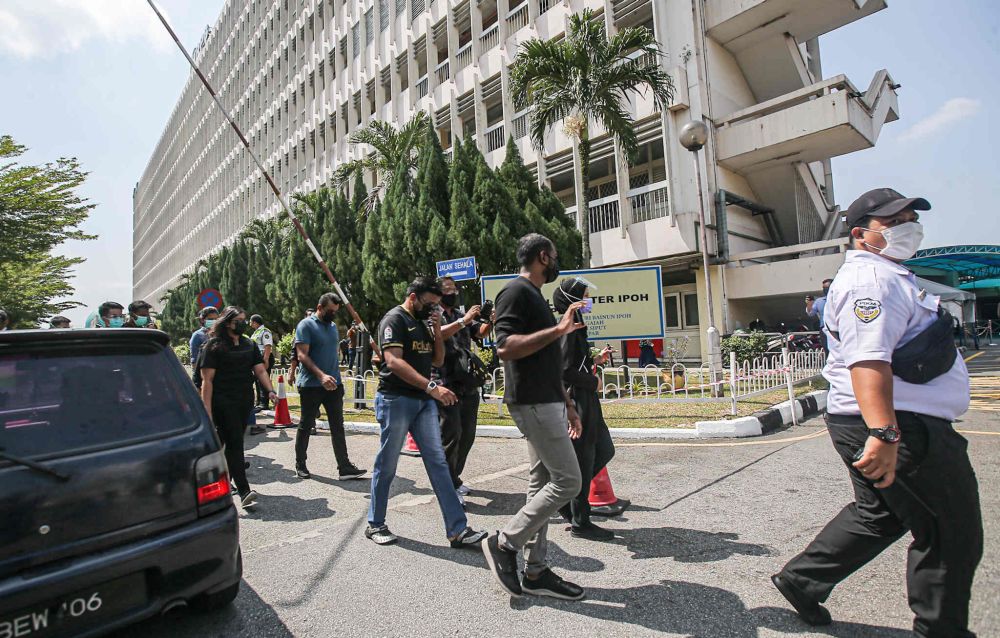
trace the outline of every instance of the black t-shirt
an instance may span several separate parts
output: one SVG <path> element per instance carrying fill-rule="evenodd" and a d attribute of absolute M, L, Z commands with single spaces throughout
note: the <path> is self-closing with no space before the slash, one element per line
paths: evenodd
<path fill-rule="evenodd" d="M 472 356 L 476 356 L 471 353 L 473 339 L 479 335 L 479 331 L 482 324 L 477 320 L 473 320 L 444 342 L 445 348 L 445 363 L 442 369 L 435 369 L 440 382 L 450 389 L 463 392 L 470 390 L 455 379 L 455 368 L 461 350 Z M 455 322 L 465 316 L 456 309 L 449 310 L 445 309 L 443 313 L 443 324 L 447 325 Z"/>
<path fill-rule="evenodd" d="M 216 369 L 213 381 L 213 401 L 224 400 L 245 401 L 248 397 L 252 400 L 254 379 L 253 366 L 263 363 L 262 354 L 254 342 L 241 335 L 238 345 L 229 344 L 228 348 L 214 338 L 205 343 L 200 369 Z"/>
<path fill-rule="evenodd" d="M 402 359 L 424 377 L 430 378 L 431 374 L 434 346 L 433 337 L 426 323 L 415 318 L 401 306 L 397 306 L 384 316 L 379 326 L 379 344 L 382 351 L 390 347 L 402 348 Z M 421 398 L 429 398 L 424 388 L 417 388 L 396 376 L 388 368 L 383 355 L 379 371 L 380 382 L 378 388 L 378 392 Z"/>
<path fill-rule="evenodd" d="M 562 383 L 563 359 L 561 341 L 557 340 L 531 355 L 517 360 L 504 362 L 505 393 L 504 402 L 510 404 L 564 403 L 565 399 Z M 507 338 L 512 335 L 527 335 L 555 326 L 557 322 L 548 303 L 539 290 L 527 278 L 519 276 L 508 283 L 496 297 L 495 305 L 497 318 L 495 326 L 497 344 L 502 347 Z"/>

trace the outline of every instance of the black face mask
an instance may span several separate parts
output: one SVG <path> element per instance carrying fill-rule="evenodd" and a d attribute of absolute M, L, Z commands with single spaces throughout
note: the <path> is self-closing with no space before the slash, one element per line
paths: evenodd
<path fill-rule="evenodd" d="M 320 320 L 326 323 L 331 323 L 335 320 L 336 312 L 334 311 L 324 313 L 319 316 Z"/>
<path fill-rule="evenodd" d="M 239 320 L 232 323 L 233 331 L 237 334 L 241 334 L 245 333 L 247 326 L 247 321 Z"/>
<path fill-rule="evenodd" d="M 827 296 L 829 292 L 829 288 L 830 287 L 826 286 L 822 288 L 823 294 L 823 296 Z"/>
<path fill-rule="evenodd" d="M 544 275 L 546 283 L 553 283 L 558 277 L 560 272 L 557 258 L 549 256 L 549 262 L 545 267 Z"/>
<path fill-rule="evenodd" d="M 415 317 L 419 320 L 427 320 L 432 315 L 436 308 L 436 304 L 426 303 L 428 304 L 422 304 L 422 306 L 419 310 L 415 310 Z"/>
<path fill-rule="evenodd" d="M 441 303 L 450 308 L 454 308 L 456 306 L 458 295 L 457 293 L 452 293 L 441 296 Z"/>

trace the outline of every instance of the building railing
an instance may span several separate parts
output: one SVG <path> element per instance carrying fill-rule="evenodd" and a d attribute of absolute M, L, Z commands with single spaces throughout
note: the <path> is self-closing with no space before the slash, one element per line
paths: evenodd
<path fill-rule="evenodd" d="M 465 68 L 471 64 L 473 55 L 472 52 L 472 42 L 470 41 L 456 51 L 456 64 L 459 71 Z"/>
<path fill-rule="evenodd" d="M 438 84 L 444 83 L 450 79 L 450 64 L 449 60 L 444 60 L 442 63 L 438 64 L 435 70 L 436 80 Z"/>
<path fill-rule="evenodd" d="M 520 29 L 526 27 L 529 19 L 528 10 L 528 0 L 526 0 L 519 5 L 508 12 L 506 19 L 508 27 L 508 33 L 514 33 Z"/>
<path fill-rule="evenodd" d="M 505 146 L 504 122 L 501 121 L 489 127 L 484 132 L 484 136 L 486 143 L 487 152 L 491 152 L 496 150 Z"/>
<path fill-rule="evenodd" d="M 425 97 L 428 93 L 428 88 L 429 86 L 427 73 L 418 79 L 416 87 L 418 99 Z"/>
<path fill-rule="evenodd" d="M 548 11 L 562 0 L 538 0 L 539 12 L 540 16 Z"/>
<path fill-rule="evenodd" d="M 668 216 L 669 214 L 667 181 L 634 188 L 629 190 L 627 195 L 632 211 L 632 222 L 637 223 Z"/>
<path fill-rule="evenodd" d="M 591 201 L 589 205 L 590 221 L 590 232 L 595 233 L 619 227 L 620 225 L 620 218 L 619 197 L 617 194 Z"/>
<path fill-rule="evenodd" d="M 496 47 L 499 43 L 499 21 L 483 31 L 480 37 L 481 53 L 484 53 Z"/>
<path fill-rule="evenodd" d="M 526 137 L 528 133 L 528 125 L 529 121 L 528 116 L 528 110 L 517 112 L 512 118 L 512 135 L 515 140 Z"/>

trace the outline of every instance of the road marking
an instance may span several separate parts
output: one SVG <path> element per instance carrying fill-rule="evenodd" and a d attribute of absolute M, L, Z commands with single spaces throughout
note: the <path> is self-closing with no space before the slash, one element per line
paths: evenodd
<path fill-rule="evenodd" d="M 965 362 L 968 362 L 975 358 L 985 354 L 985 351 L 980 351 L 976 353 L 975 353 L 964 359 Z"/>
<path fill-rule="evenodd" d="M 466 485 L 475 485 L 512 475 L 527 472 L 530 466 L 526 463 L 503 470 L 490 474 L 463 481 Z M 394 509 L 402 507 L 409 507 L 423 505 L 431 503 L 436 498 L 434 494 L 430 494 L 413 498 L 398 504 L 392 506 Z"/>
<path fill-rule="evenodd" d="M 993 412 L 1000 412 L 1000 376 L 993 375 L 970 377 L 970 410 Z"/>
<path fill-rule="evenodd" d="M 978 435 L 996 436 L 1000 436 L 1000 432 L 984 431 L 972 430 L 956 429 L 956 432 L 963 434 Z"/>
<path fill-rule="evenodd" d="M 826 427 L 814 433 L 792 438 L 747 441 L 716 443 L 661 442 L 635 443 L 616 443 L 614 447 L 641 447 L 646 446 L 669 447 L 736 447 L 792 443 L 816 438 L 822 435 L 826 432 Z"/>

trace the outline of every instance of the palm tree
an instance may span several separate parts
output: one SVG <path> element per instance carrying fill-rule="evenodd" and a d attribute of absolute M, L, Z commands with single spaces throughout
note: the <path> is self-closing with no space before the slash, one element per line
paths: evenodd
<path fill-rule="evenodd" d="M 365 202 L 365 210 L 370 211 L 380 200 L 383 192 L 387 191 L 398 167 L 402 164 L 407 165 L 411 171 L 417 168 L 418 146 L 429 125 L 429 119 L 426 112 L 418 111 L 415 116 L 398 130 L 391 124 L 376 120 L 351 134 L 347 141 L 353 145 L 367 144 L 373 148 L 373 152 L 360 159 L 350 161 L 339 167 L 332 178 L 333 186 L 338 189 L 344 188 L 359 170 L 372 172 L 375 177 L 375 184 L 369 192 Z"/>
<path fill-rule="evenodd" d="M 517 109 L 531 108 L 529 128 L 531 141 L 537 149 L 542 150 L 546 132 L 563 120 L 566 133 L 573 141 L 573 150 L 582 170 L 577 179 L 577 211 L 582 238 L 584 264 L 589 266 L 591 257 L 588 206 L 590 138 L 588 130 L 591 122 L 599 123 L 619 144 L 626 157 L 632 157 L 639 149 L 633 121 L 625 105 L 630 93 L 650 89 L 661 112 L 673 98 L 673 81 L 658 63 L 661 54 L 653 33 L 647 27 L 627 27 L 608 39 L 603 24 L 603 17 L 586 8 L 582 13 L 571 16 L 566 36 L 559 40 L 544 41 L 532 39 L 522 44 L 511 70 L 511 90 Z"/>

